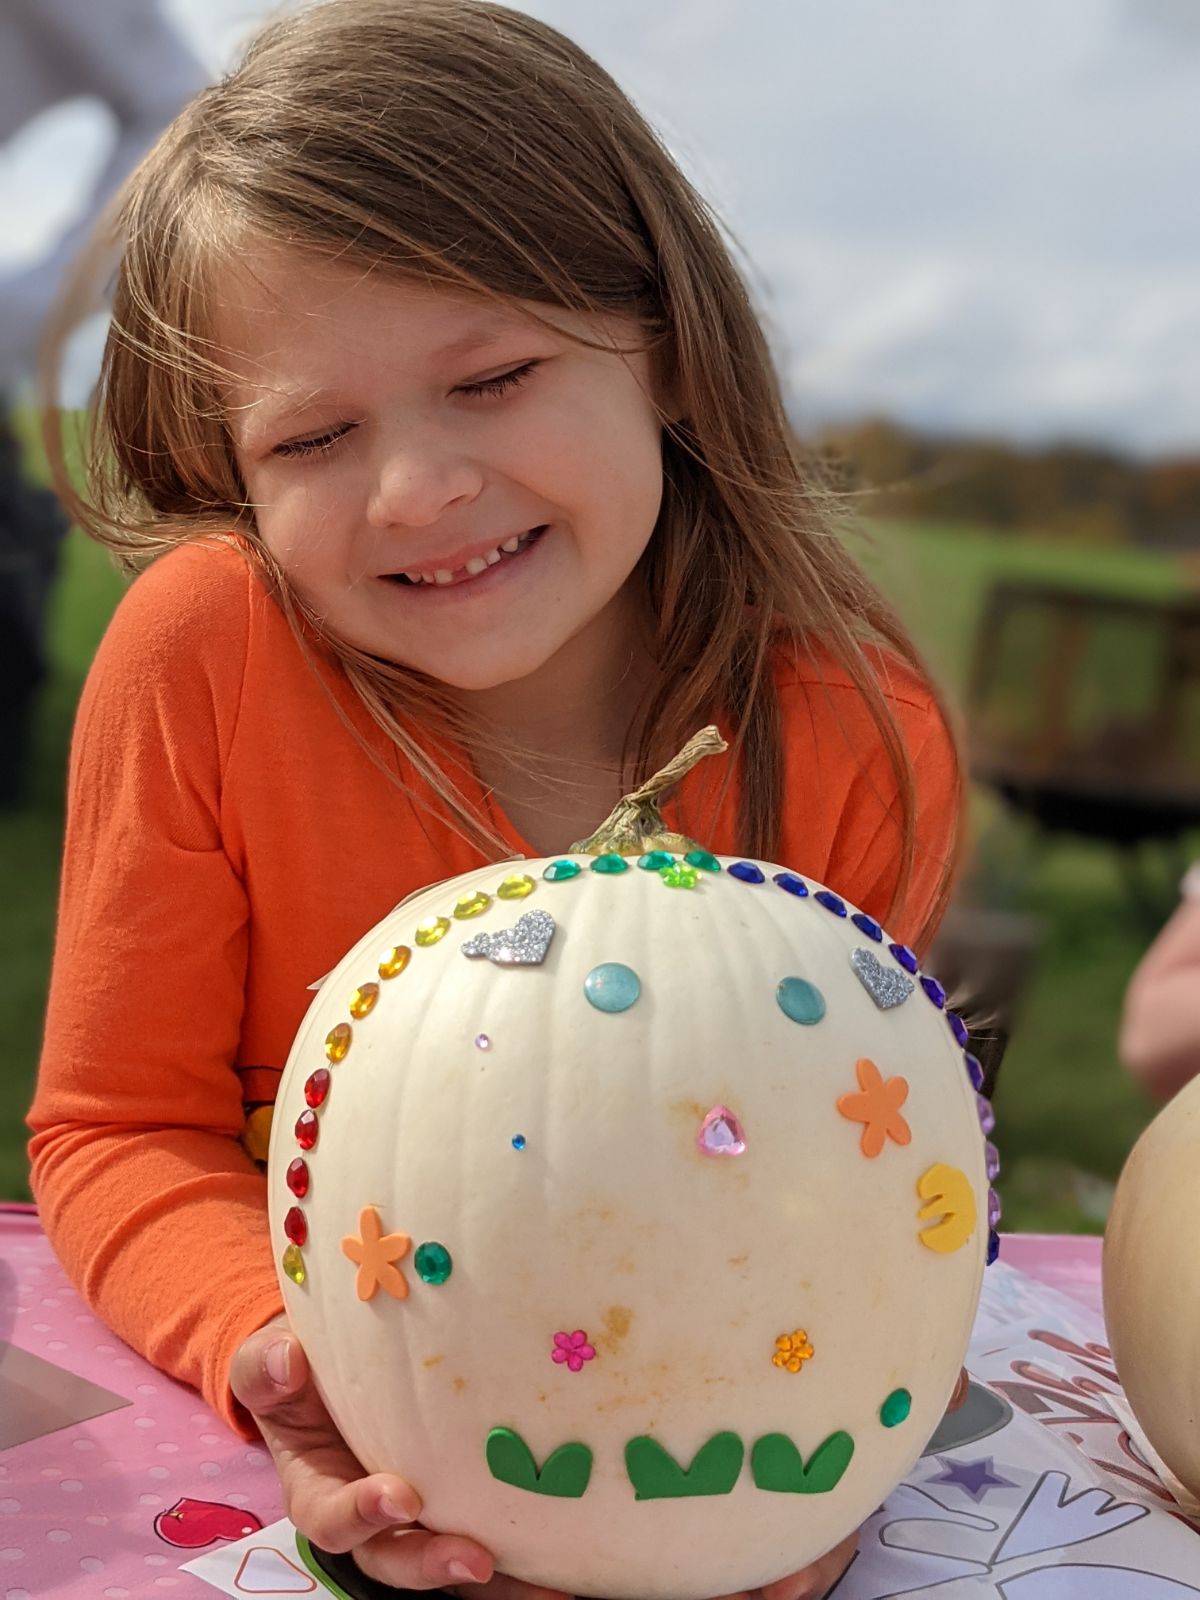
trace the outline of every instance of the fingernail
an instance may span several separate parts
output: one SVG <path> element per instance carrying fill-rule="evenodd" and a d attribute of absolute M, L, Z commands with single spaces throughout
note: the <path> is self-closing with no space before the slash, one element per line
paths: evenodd
<path fill-rule="evenodd" d="M 265 1351 L 264 1366 L 268 1377 L 272 1383 L 281 1388 L 286 1388 L 289 1382 L 290 1362 L 290 1339 L 280 1339 L 270 1344 Z"/>
<path fill-rule="evenodd" d="M 390 1521 L 398 1523 L 408 1523 L 414 1520 L 414 1514 L 401 1507 L 398 1502 L 385 1494 L 381 1498 L 379 1504 L 381 1513 Z"/>
<path fill-rule="evenodd" d="M 459 1560 L 452 1560 L 447 1565 L 447 1573 L 450 1579 L 455 1582 L 463 1582 L 478 1583 L 483 1581 L 463 1562 Z"/>

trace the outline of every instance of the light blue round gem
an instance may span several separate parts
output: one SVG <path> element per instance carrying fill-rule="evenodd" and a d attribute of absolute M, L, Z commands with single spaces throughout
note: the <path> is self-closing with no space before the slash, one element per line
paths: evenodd
<path fill-rule="evenodd" d="M 601 1011 L 609 1013 L 620 1013 L 630 1008 L 640 998 L 641 988 L 640 979 L 632 969 L 621 963 L 609 962 L 596 967 L 588 975 L 584 983 L 584 993 L 591 1005 Z"/>
<path fill-rule="evenodd" d="M 823 996 L 815 986 L 806 980 L 796 977 L 787 977 L 778 984 L 776 993 L 780 1008 L 791 1020 L 804 1025 L 816 1024 L 824 1018 L 826 1008 Z"/>

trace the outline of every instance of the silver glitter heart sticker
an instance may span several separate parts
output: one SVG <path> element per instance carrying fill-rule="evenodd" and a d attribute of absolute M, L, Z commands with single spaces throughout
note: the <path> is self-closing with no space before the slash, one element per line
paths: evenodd
<path fill-rule="evenodd" d="M 534 910 L 521 915 L 514 927 L 490 933 L 480 933 L 464 943 L 461 948 L 463 955 L 474 958 L 486 958 L 500 966 L 531 965 L 541 964 L 546 957 L 556 926 L 553 916 L 544 910 Z"/>
<path fill-rule="evenodd" d="M 885 967 L 869 949 L 857 947 L 851 954 L 850 960 L 856 974 L 879 1009 L 887 1010 L 903 1004 L 914 991 L 915 984 L 906 974 L 894 968 Z"/>

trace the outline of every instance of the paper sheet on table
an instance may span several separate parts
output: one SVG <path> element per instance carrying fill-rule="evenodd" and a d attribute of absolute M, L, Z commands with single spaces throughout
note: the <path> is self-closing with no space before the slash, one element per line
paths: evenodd
<path fill-rule="evenodd" d="M 832 1593 L 831 1600 L 1047 1600 L 1200 1600 L 1200 1531 L 1188 1523 L 1129 1435 L 1101 1321 L 1080 1304 L 1015 1270 L 998 1266 L 989 1272 L 971 1345 L 972 1394 L 962 1412 L 940 1429 L 933 1446 L 861 1531 L 859 1555 Z M 307 1562 L 290 1523 L 282 1522 L 250 1538 L 201 1556 L 185 1567 L 228 1596 L 340 1593 Z"/>

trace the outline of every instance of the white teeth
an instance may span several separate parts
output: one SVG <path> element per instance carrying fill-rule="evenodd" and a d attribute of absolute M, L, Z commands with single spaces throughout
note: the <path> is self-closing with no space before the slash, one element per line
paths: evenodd
<path fill-rule="evenodd" d="M 471 576 L 477 576 L 487 569 L 488 563 L 486 559 L 481 557 L 476 557 L 467 562 L 465 570 Z"/>
<path fill-rule="evenodd" d="M 501 551 L 497 548 L 488 552 L 485 558 L 486 565 L 489 566 L 496 564 L 501 560 Z"/>
<path fill-rule="evenodd" d="M 411 584 L 416 584 L 422 581 L 422 574 L 418 571 L 410 571 L 406 570 L 403 575 Z"/>
<path fill-rule="evenodd" d="M 434 580 L 437 585 L 442 586 L 449 585 L 453 580 L 453 573 L 445 569 L 437 569 L 434 575 Z"/>
<path fill-rule="evenodd" d="M 520 537 L 514 537 L 509 540 L 503 542 L 499 548 L 506 553 L 513 553 L 519 548 L 520 542 Z"/>

